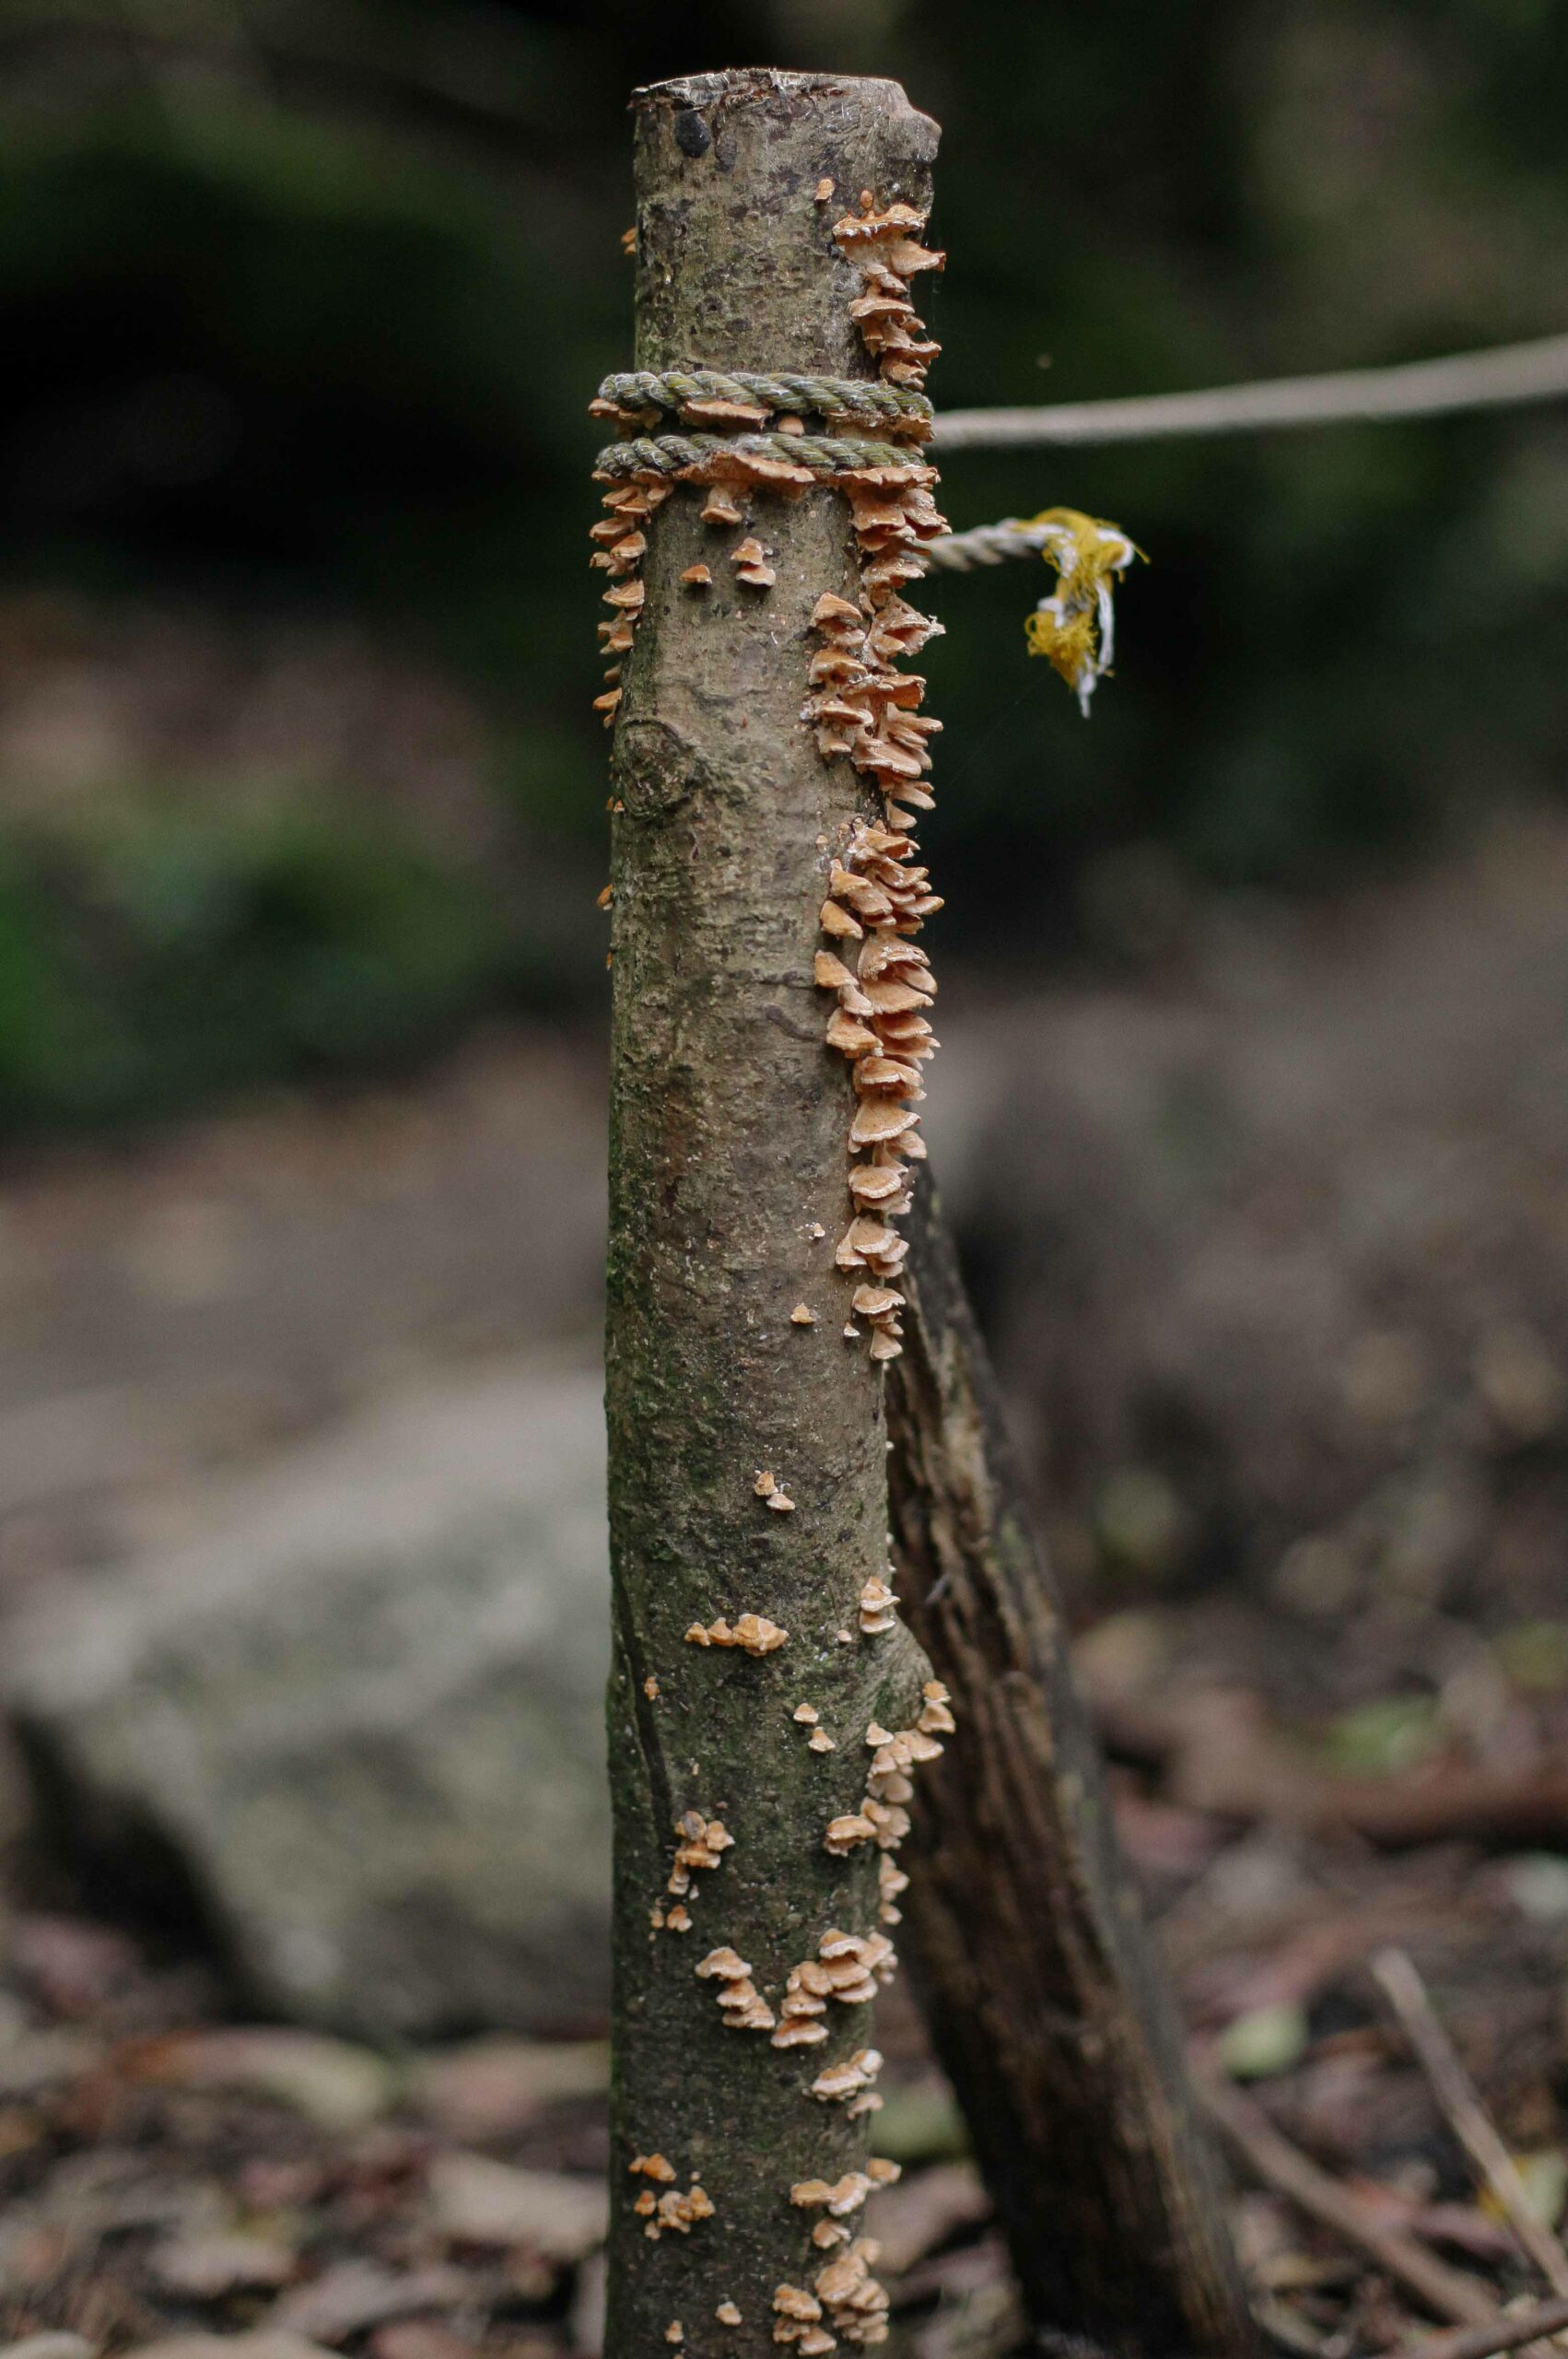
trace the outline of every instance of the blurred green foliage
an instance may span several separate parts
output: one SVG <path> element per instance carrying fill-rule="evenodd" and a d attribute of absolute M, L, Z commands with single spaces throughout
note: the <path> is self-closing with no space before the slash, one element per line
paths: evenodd
<path fill-rule="evenodd" d="M 0 418 L 5 567 L 11 582 L 248 612 L 349 613 L 387 640 L 456 667 L 489 715 L 497 819 L 516 860 L 591 899 L 603 816 L 591 578 L 584 568 L 592 384 L 629 357 L 627 88 L 696 65 L 762 62 L 896 75 L 944 126 L 937 230 L 952 259 L 931 312 L 946 348 L 934 389 L 948 405 L 1091 397 L 1397 359 L 1561 329 L 1568 13 L 1552 0 L 1122 0 L 962 11 L 938 0 L 751 0 L 649 11 L 623 0 L 12 0 L 0 20 Z M 1036 959 L 1116 927 L 1114 881 L 1130 847 L 1223 883 L 1311 888 L 1562 782 L 1568 727 L 1560 683 L 1568 581 L 1568 414 L 1560 409 L 1204 444 L 953 457 L 944 493 L 956 524 L 1064 500 L 1117 518 L 1153 557 L 1124 593 L 1119 664 L 1089 728 L 1022 639 L 1037 584 L 1022 567 L 932 590 L 950 631 L 929 658 L 942 747 L 931 850 L 948 895 L 947 943 Z M 228 825 L 221 778 L 190 841 L 158 840 L 146 823 L 62 828 L 23 791 L 0 882 L 0 1109 L 48 1115 L 167 1104 L 274 1072 L 364 1061 L 566 973 L 585 992 L 598 961 L 576 937 L 566 963 L 530 951 L 497 876 L 450 857 L 439 787 L 411 842 L 321 791 L 310 817 Z M 16 782 L 0 758 L 0 828 Z"/>
<path fill-rule="evenodd" d="M 229 819 L 219 800 L 213 818 L 170 824 L 114 814 L 111 824 L 87 836 L 16 834 L 0 853 L 0 1111 L 15 1119 L 106 1119 L 177 1105 L 290 1074 L 310 1075 L 419 1048 L 439 1038 L 496 982 L 504 941 L 496 915 L 421 852 L 391 836 L 302 810 Z"/>

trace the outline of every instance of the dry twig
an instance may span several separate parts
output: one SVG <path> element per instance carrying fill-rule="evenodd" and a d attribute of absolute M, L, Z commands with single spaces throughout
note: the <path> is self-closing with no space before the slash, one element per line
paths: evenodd
<path fill-rule="evenodd" d="M 1558 2294 L 1568 2295 L 1568 2253 L 1553 2232 L 1534 2210 L 1519 2171 L 1435 2012 L 1418 1971 L 1404 1950 L 1390 1945 L 1376 1953 L 1370 1968 L 1403 2027 L 1429 2081 L 1442 2112 L 1506 2217 L 1520 2247 Z"/>
<path fill-rule="evenodd" d="M 1356 1777 L 1327 1771 L 1271 1727 L 1258 1697 L 1231 1688 L 1206 1688 L 1168 1695 L 1096 1693 L 1091 1685 L 1089 1700 L 1104 1743 L 1113 1756 L 1160 1770 L 1167 1798 L 1211 1815 L 1249 1823 L 1265 1819 L 1309 1830 L 1350 1829 L 1381 1849 L 1407 1849 L 1450 1838 L 1519 1848 L 1556 1846 L 1568 1829 L 1568 1771 L 1557 1764 L 1517 1770 L 1460 1761 L 1437 1763 L 1408 1774 Z"/>
<path fill-rule="evenodd" d="M 1433 2315 L 1459 2324 L 1477 2327 L 1497 2320 L 1496 2306 L 1477 2280 L 1446 2265 L 1407 2234 L 1387 2224 L 1281 2134 L 1256 2103 L 1231 2085 L 1202 2075 L 1197 2084 L 1204 2106 L 1265 2186 L 1289 2198 L 1304 2212 L 1366 2254 L 1391 2277 L 1401 2283 Z"/>
<path fill-rule="evenodd" d="M 1499 2314 L 1489 2323 L 1442 2333 L 1387 2355 L 1386 2359 L 1492 2359 L 1492 2355 L 1519 2348 L 1537 2340 L 1568 2330 L 1568 2298 L 1559 2296 L 1524 2308 Z"/>

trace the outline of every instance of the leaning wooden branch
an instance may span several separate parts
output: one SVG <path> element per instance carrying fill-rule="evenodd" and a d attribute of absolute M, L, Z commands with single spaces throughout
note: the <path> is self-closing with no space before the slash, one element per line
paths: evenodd
<path fill-rule="evenodd" d="M 933 1193 L 922 1181 L 909 1222 L 905 1353 L 889 1373 L 891 1515 L 906 1617 L 954 1696 L 957 1726 L 943 1764 L 917 1799 L 909 1915 L 931 2030 L 961 2097 L 1036 2321 L 1085 2334 L 1106 2348 L 1238 2353 L 1253 2342 L 1203 2137 L 1193 2119 L 1173 2015 L 1117 1850 L 1088 1720 L 1073 1691 L 1049 1575 L 1031 1533 L 989 1375 Z"/>

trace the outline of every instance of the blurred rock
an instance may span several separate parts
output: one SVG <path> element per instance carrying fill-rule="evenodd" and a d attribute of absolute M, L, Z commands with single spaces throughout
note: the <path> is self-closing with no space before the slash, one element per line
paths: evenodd
<path fill-rule="evenodd" d="M 597 1374 L 516 1363 L 405 1393 L 251 1474 L 216 1485 L 201 1534 L 173 1554 L 52 1602 L 18 1628 L 4 1682 L 14 1721 L 35 1774 L 40 1818 L 50 1837 L 106 1860 L 117 1849 L 171 1857 L 232 1945 L 241 1973 L 261 1998 L 282 2010 L 370 2036 L 420 2034 L 481 2022 L 540 2029 L 591 2018 L 605 1994 L 608 1857 L 602 1725 L 607 1619 L 601 1389 Z"/>

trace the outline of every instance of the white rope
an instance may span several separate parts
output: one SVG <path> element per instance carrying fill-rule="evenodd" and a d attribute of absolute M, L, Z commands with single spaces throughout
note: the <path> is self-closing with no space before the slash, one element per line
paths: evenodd
<path fill-rule="evenodd" d="M 998 566 L 1012 558 L 1039 555 L 1051 536 L 1049 528 L 1009 518 L 927 542 L 917 552 L 929 571 L 966 572 L 982 568 Z"/>
<path fill-rule="evenodd" d="M 931 444 L 940 452 L 1007 446 L 1088 444 L 1354 421 L 1417 417 L 1568 396 L 1568 334 L 1483 351 L 1390 367 L 1270 381 L 1204 391 L 1030 408 L 984 408 L 938 413 Z"/>

